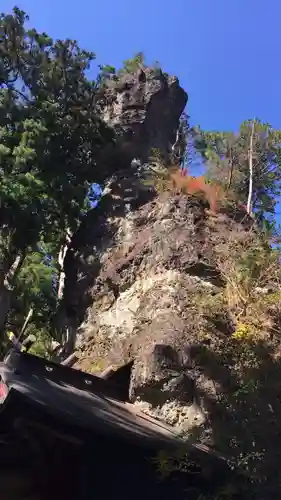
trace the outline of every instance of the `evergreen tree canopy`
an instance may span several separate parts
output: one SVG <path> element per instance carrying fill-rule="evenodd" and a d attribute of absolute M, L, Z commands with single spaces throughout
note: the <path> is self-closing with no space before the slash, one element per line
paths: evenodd
<path fill-rule="evenodd" d="M 281 131 L 275 129 L 271 126 L 258 120 L 248 120 L 242 123 L 237 133 L 231 132 L 203 131 L 198 127 L 193 132 L 196 147 L 201 153 L 207 168 L 207 176 L 221 182 L 225 188 L 234 191 L 239 201 L 246 204 L 249 192 L 249 158 L 251 133 L 253 129 L 252 146 L 253 180 L 252 207 L 257 216 L 262 219 L 266 216 L 274 214 L 276 202 L 281 190 Z"/>
<path fill-rule="evenodd" d="M 35 244 L 44 233 L 44 240 L 60 238 L 67 228 L 74 229 L 86 201 L 86 196 L 92 183 L 98 180 L 97 161 L 100 150 L 112 139 L 112 134 L 101 120 L 95 108 L 94 102 L 96 83 L 88 80 L 85 74 L 94 58 L 94 53 L 81 50 L 76 40 L 54 41 L 45 33 L 39 33 L 34 29 L 26 29 L 28 17 L 16 7 L 11 15 L 0 14 L 0 167 L 1 171 L 0 184 L 1 213 L 0 218 L 0 240 L 4 274 L 9 270 L 18 252 L 24 253 Z"/>

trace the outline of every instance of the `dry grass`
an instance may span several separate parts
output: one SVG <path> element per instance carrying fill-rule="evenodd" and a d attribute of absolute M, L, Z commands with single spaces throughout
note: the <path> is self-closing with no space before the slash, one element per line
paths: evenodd
<path fill-rule="evenodd" d="M 279 252 L 272 249 L 267 242 L 252 232 L 248 234 L 248 237 L 238 238 L 233 237 L 228 243 L 217 248 L 217 261 L 220 272 L 225 281 L 224 299 L 233 318 L 237 324 L 250 325 L 257 329 L 263 330 L 274 329 L 275 318 L 281 307 L 281 272 Z"/>
<path fill-rule="evenodd" d="M 165 165 L 160 155 L 156 149 L 150 158 L 150 174 L 147 178 L 143 180 L 143 185 L 152 186 L 158 194 L 168 191 L 175 193 L 183 193 L 186 195 L 198 196 L 204 199 L 208 202 L 211 212 L 216 213 L 220 207 L 230 201 L 235 202 L 235 199 L 233 193 L 226 193 L 221 184 L 213 182 L 208 182 L 204 176 L 194 177 L 183 173 L 179 165 Z"/>

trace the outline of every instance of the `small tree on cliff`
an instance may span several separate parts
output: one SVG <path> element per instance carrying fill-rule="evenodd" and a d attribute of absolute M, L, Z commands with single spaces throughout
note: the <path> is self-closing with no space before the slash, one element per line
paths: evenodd
<path fill-rule="evenodd" d="M 145 64 L 145 60 L 144 53 L 142 52 L 138 52 L 133 58 L 125 60 L 123 63 L 123 67 L 118 71 L 119 77 L 123 74 L 129 73 L 134 74 L 139 68 L 143 68 L 146 67 Z"/>
<path fill-rule="evenodd" d="M 226 189 L 234 191 L 238 199 L 247 206 L 249 212 L 254 211 L 261 220 L 266 216 L 273 215 L 276 203 L 276 199 L 279 195 L 281 190 L 281 131 L 275 129 L 268 124 L 255 120 L 247 120 L 241 124 L 238 133 L 226 132 L 208 132 L 197 129 L 194 134 L 196 147 L 200 151 L 207 167 L 207 175 L 220 181 Z"/>
<path fill-rule="evenodd" d="M 105 174 L 97 171 L 97 160 L 100 152 L 106 143 L 112 139 L 112 133 L 100 119 L 94 105 L 96 84 L 86 78 L 85 73 L 94 57 L 93 53 L 82 50 L 75 40 L 54 41 L 45 33 L 39 33 L 34 29 L 28 30 L 25 25 L 28 18 L 23 11 L 15 8 L 12 14 L 0 14 L 0 166 L 1 170 L 0 185 L 1 210 L 0 215 L 0 257 L 1 267 L 0 284 L 12 287 L 17 273 L 20 269 L 28 252 L 33 249 L 43 233 L 45 241 L 57 241 L 59 252 L 60 243 L 65 237 L 66 229 L 74 230 L 85 206 L 87 193 L 93 182 L 99 180 Z M 0 299 L 0 329 L 3 324 L 3 313 Z"/>

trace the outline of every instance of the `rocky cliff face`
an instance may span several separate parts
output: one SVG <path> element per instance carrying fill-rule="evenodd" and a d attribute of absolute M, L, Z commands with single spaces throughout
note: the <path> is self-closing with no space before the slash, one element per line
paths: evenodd
<path fill-rule="evenodd" d="M 270 382 L 280 377 L 280 370 L 273 358 L 269 347 L 259 343 L 257 348 L 241 347 L 231 339 L 235 327 L 231 311 L 222 299 L 226 283 L 218 262 L 229 253 L 229 239 L 242 242 L 255 233 L 252 219 L 245 216 L 245 211 L 223 210 L 216 216 L 211 215 L 205 202 L 197 197 L 167 192 L 158 195 L 142 182 L 150 166 L 133 164 L 130 168 L 120 169 L 107 181 L 107 190 L 98 207 L 88 213 L 72 241 L 65 259 L 66 282 L 62 314 L 77 332 L 76 349 L 80 358 L 76 368 L 97 373 L 111 365 L 116 368 L 129 366 L 128 398 L 145 411 L 176 426 L 189 437 L 214 446 L 232 457 L 260 465 L 266 462 L 267 474 L 272 468 L 275 444 L 280 437 L 278 420 L 275 412 L 281 415 L 281 399 L 278 387 Z M 152 145 L 168 153 L 187 97 L 175 79 L 152 77 L 150 72 L 141 72 L 121 87 L 117 99 L 107 110 L 107 120 L 124 131 L 123 138 L 131 134 L 130 155 L 145 160 Z M 266 436 L 260 430 L 267 426 Z"/>
<path fill-rule="evenodd" d="M 149 168 L 147 161 L 153 149 L 156 149 L 163 159 L 167 158 L 173 148 L 175 153 L 180 153 L 179 136 L 178 132 L 181 116 L 187 101 L 187 94 L 180 86 L 177 78 L 168 76 L 160 70 L 149 69 L 141 69 L 135 74 L 125 74 L 118 80 L 110 83 L 103 96 L 103 110 L 105 122 L 113 128 L 117 138 L 115 146 L 110 145 L 99 160 L 102 165 L 98 179 L 106 187 L 106 191 L 98 208 L 89 212 L 72 240 L 64 262 L 66 275 L 64 299 L 56 318 L 56 326 L 67 325 L 69 331 L 74 332 L 83 319 L 86 309 L 92 303 L 91 289 L 96 279 L 103 253 L 106 248 L 112 245 L 118 230 L 119 218 L 123 218 L 131 211 L 135 210 L 154 196 L 153 189 L 144 185 L 143 180 L 147 175 Z M 69 350 L 74 346 L 70 341 Z"/>
<path fill-rule="evenodd" d="M 203 346 L 211 347 L 220 343 L 233 332 L 233 325 L 227 311 L 222 308 L 211 321 L 203 306 L 203 301 L 211 303 L 219 296 L 224 281 L 217 266 L 217 249 L 226 242 L 232 232 L 238 237 L 244 238 L 246 230 L 245 226 L 224 214 L 213 218 L 206 215 L 206 207 L 201 200 L 167 192 L 129 213 L 114 220 L 115 230 L 112 237 L 112 221 L 108 220 L 103 231 L 104 238 L 111 236 L 111 243 L 102 253 L 94 282 L 91 288 L 92 303 L 87 310 L 85 319 L 79 329 L 78 340 L 80 355 L 79 366 L 85 370 L 98 371 L 112 365 L 119 367 L 134 362 L 130 377 L 129 396 L 132 402 L 144 402 L 147 410 L 187 430 L 203 424 L 208 417 L 203 395 L 207 393 L 210 398 L 216 398 L 217 390 L 211 375 L 206 374 L 200 360 Z M 99 236 L 96 240 L 96 248 L 100 245 Z"/>
<path fill-rule="evenodd" d="M 189 438 L 217 448 L 246 469 L 251 468 L 263 476 L 274 471 L 276 443 L 280 441 L 279 420 L 281 410 L 279 385 L 272 382 L 281 378 L 280 366 L 272 356 L 275 341 L 268 345 L 260 342 L 251 346 L 247 342 L 241 344 L 232 337 L 235 328 L 231 312 L 221 298 L 225 288 L 225 281 L 218 264 L 222 255 L 227 258 L 230 239 L 243 242 L 253 233 L 252 220 L 245 219 L 245 214 L 233 214 L 219 213 L 216 217 L 208 214 L 204 202 L 193 197 L 166 192 L 127 212 L 126 216 L 121 212 L 109 217 L 100 217 L 86 230 L 87 240 L 79 255 L 85 252 L 92 256 L 92 264 L 79 268 L 77 282 L 69 281 L 72 298 L 76 296 L 77 304 L 88 301 L 83 321 L 78 330 L 77 349 L 80 358 L 76 367 L 96 374 L 110 366 L 116 368 L 129 367 L 128 397 L 150 415 L 174 425 Z"/>
<path fill-rule="evenodd" d="M 161 154 L 163 158 L 167 158 L 171 151 L 176 141 L 180 115 L 183 111 L 187 101 L 187 94 L 180 86 L 176 77 L 166 75 L 161 70 L 148 68 L 140 70 L 134 74 L 125 74 L 116 82 L 110 82 L 104 98 L 105 105 L 103 114 L 105 122 L 113 127 L 118 136 L 118 145 L 129 161 L 137 157 L 143 162 L 147 162 L 152 150 L 157 149 Z"/>

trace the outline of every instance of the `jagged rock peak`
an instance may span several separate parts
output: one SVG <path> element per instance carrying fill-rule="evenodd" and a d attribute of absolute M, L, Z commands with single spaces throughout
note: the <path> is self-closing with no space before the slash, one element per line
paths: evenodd
<path fill-rule="evenodd" d="M 140 69 L 134 74 L 127 73 L 123 75 L 116 81 L 109 82 L 105 95 L 105 106 L 103 114 L 104 120 L 115 129 L 120 137 L 122 145 L 130 159 L 137 157 L 143 162 L 147 161 L 153 149 L 157 149 L 164 158 L 168 156 L 176 140 L 180 117 L 188 100 L 187 94 L 180 85 L 178 78 L 163 73 L 160 69 L 147 68 Z"/>

